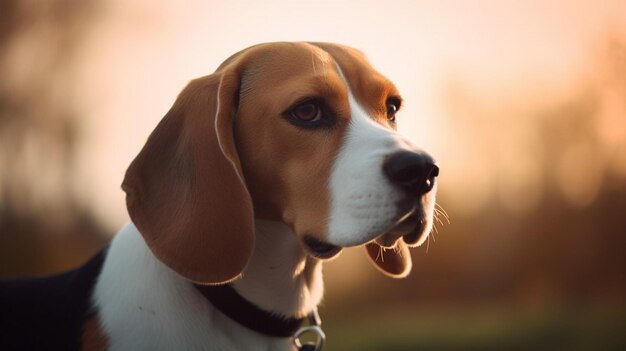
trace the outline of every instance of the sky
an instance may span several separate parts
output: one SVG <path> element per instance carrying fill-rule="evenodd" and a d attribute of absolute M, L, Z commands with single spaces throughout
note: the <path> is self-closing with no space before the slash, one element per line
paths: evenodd
<path fill-rule="evenodd" d="M 186 83 L 193 78 L 209 74 L 231 54 L 256 43 L 272 41 L 333 41 L 358 48 L 366 54 L 375 68 L 395 82 L 405 100 L 404 110 L 398 115 L 399 130 L 438 159 L 442 169 L 442 191 L 460 194 L 457 198 L 474 197 L 476 206 L 486 199 L 495 181 L 493 167 L 509 170 L 514 199 L 518 193 L 538 188 L 538 165 L 523 152 L 516 153 L 532 136 L 532 130 L 519 120 L 520 100 L 536 103 L 570 95 L 585 77 L 593 76 L 596 67 L 591 63 L 600 49 L 599 38 L 626 33 L 626 2 L 620 1 L 336 1 L 300 2 L 296 1 L 224 2 L 191 1 L 186 3 L 116 0 L 100 4 L 94 24 L 76 58 L 71 95 L 81 113 L 82 146 L 78 155 L 76 193 L 80 201 L 114 230 L 127 220 L 123 194 L 119 188 L 125 169 Z M 476 129 L 478 123 L 513 127 L 514 133 L 504 136 L 492 135 L 487 144 L 476 141 L 477 135 L 463 132 Z M 512 151 L 494 162 L 481 148 L 492 148 L 497 147 Z M 484 112 L 488 119 L 470 118 Z M 518 112 L 510 114 L 510 105 L 517 105 Z M 579 153 L 575 150 L 567 157 L 574 158 Z M 454 107 L 455 98 L 464 102 Z M 514 164 L 506 160 L 522 159 Z"/>

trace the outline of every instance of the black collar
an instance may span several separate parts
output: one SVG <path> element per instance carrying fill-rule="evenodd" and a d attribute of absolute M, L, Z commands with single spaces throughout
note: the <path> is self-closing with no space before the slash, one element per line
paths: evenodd
<path fill-rule="evenodd" d="M 203 285 L 193 284 L 202 294 L 206 298 L 221 312 L 231 319 L 248 328 L 255 331 L 269 336 L 278 337 L 292 337 L 307 318 L 292 318 L 284 317 L 261 309 L 243 297 L 229 284 L 223 285 Z"/>

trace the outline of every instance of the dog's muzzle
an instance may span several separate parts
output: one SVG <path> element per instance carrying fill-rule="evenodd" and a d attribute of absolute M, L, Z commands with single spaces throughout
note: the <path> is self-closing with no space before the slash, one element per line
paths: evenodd
<path fill-rule="evenodd" d="M 425 235 L 428 219 L 423 207 L 423 198 L 434 189 L 439 170 L 432 157 L 425 153 L 406 151 L 401 151 L 387 156 L 382 166 L 383 173 L 387 179 L 404 193 L 403 198 L 396 202 L 397 220 L 394 225 L 375 239 L 376 243 L 384 247 L 393 247 L 401 237 L 407 245 L 415 245 Z M 341 247 L 319 240 L 312 236 L 307 235 L 303 240 L 309 252 L 318 258 L 325 259 L 333 257 L 341 251 Z"/>
<path fill-rule="evenodd" d="M 401 218 L 395 226 L 376 240 L 378 244 L 384 247 L 392 247 L 401 236 L 406 244 L 415 245 L 425 233 L 426 221 L 425 214 L 421 204 L 421 198 L 433 190 L 439 170 L 431 156 L 425 153 L 402 151 L 390 155 L 383 164 L 383 172 L 388 179 L 405 193 L 405 198 L 398 202 L 397 205 Z"/>

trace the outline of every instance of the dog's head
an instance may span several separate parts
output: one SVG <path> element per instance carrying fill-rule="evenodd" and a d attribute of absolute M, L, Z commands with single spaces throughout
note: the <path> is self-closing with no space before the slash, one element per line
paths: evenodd
<path fill-rule="evenodd" d="M 254 244 L 254 218 L 282 221 L 291 227 L 308 253 L 318 258 L 330 258 L 346 247 L 365 244 L 370 257 L 381 270 L 392 276 L 401 277 L 410 272 L 411 262 L 407 247 L 420 245 L 431 230 L 438 170 L 432 158 L 396 132 L 395 114 L 401 106 L 401 98 L 394 84 L 373 69 L 359 51 L 334 44 L 318 43 L 274 43 L 259 45 L 237 53 L 223 63 L 214 74 L 194 80 L 184 89 L 171 109 L 152 133 L 143 149 L 127 170 L 123 185 L 131 218 L 156 256 L 175 271 L 191 280 L 206 283 L 226 282 L 238 277 L 248 261 Z"/>

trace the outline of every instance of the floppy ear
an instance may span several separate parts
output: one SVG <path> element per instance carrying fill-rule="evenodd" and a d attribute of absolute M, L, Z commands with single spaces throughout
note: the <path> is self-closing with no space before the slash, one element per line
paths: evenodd
<path fill-rule="evenodd" d="M 254 237 L 253 210 L 250 196 L 246 187 L 233 137 L 233 121 L 238 93 L 239 77 L 235 70 L 226 70 L 193 81 L 182 91 L 177 100 L 149 137 L 144 147 L 128 168 L 122 186 L 126 194 L 127 209 L 133 222 L 142 234 L 147 244 L 157 258 L 185 278 L 198 283 L 224 283 L 239 277 L 251 254 Z"/>
<path fill-rule="evenodd" d="M 368 256 L 374 265 L 381 271 L 387 275 L 394 278 L 404 278 L 410 273 L 412 266 L 412 261 L 408 247 L 402 240 L 398 240 L 397 244 L 392 248 L 386 249 L 373 242 L 366 245 L 366 249 Z"/>

